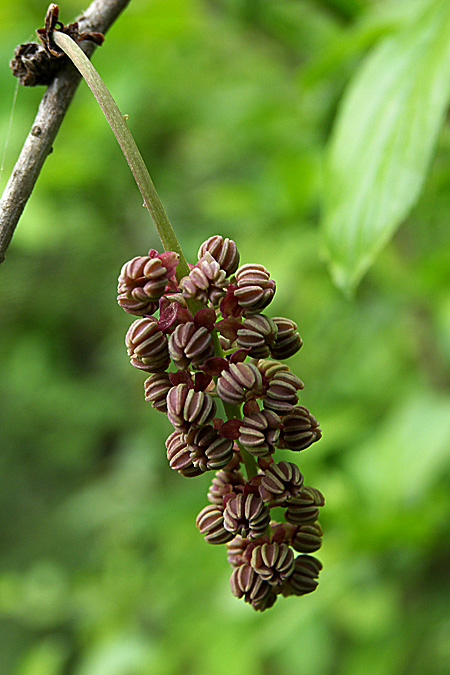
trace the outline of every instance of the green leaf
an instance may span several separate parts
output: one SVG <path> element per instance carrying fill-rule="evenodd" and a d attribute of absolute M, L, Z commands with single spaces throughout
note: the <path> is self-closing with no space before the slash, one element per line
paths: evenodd
<path fill-rule="evenodd" d="M 379 519 L 388 511 L 392 514 L 394 508 L 422 509 L 427 500 L 431 499 L 436 485 L 447 473 L 450 467 L 450 396 L 437 394 L 424 388 L 415 392 L 407 400 L 403 401 L 386 417 L 373 437 L 347 458 L 347 472 L 354 477 L 357 485 L 368 502 L 376 506 Z"/>
<path fill-rule="evenodd" d="M 450 3 L 445 0 L 430 0 L 409 26 L 394 36 L 387 37 L 368 55 L 345 93 L 330 142 L 325 175 L 324 231 L 326 250 L 334 282 L 347 294 L 351 294 L 380 251 L 409 212 L 418 197 L 426 176 L 449 99 L 450 81 Z"/>

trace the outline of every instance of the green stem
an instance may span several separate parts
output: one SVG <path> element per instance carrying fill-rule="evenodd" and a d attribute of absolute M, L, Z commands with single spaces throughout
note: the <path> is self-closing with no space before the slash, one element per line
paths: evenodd
<path fill-rule="evenodd" d="M 144 203 L 151 215 L 163 247 L 167 251 L 175 251 L 180 257 L 176 275 L 178 280 L 189 273 L 189 269 L 179 243 L 140 153 L 125 120 L 116 103 L 100 76 L 90 61 L 74 40 L 67 35 L 58 31 L 53 31 L 52 36 L 54 41 L 72 61 L 82 75 L 101 107 L 110 126 L 113 131 L 131 170 L 144 200 Z"/>

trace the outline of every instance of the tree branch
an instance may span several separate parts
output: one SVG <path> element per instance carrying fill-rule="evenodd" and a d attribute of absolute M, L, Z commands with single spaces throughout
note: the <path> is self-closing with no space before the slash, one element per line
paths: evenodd
<path fill-rule="evenodd" d="M 0 264 L 3 260 L 17 224 L 33 189 L 45 160 L 52 150 L 52 145 L 81 78 L 78 72 L 70 62 L 58 72 L 42 98 L 36 117 L 0 201 Z M 93 0 L 90 6 L 78 20 L 81 31 L 93 31 L 105 33 L 127 5 L 130 0 Z M 90 57 L 95 49 L 95 44 L 87 41 L 82 43 L 84 52 Z"/>

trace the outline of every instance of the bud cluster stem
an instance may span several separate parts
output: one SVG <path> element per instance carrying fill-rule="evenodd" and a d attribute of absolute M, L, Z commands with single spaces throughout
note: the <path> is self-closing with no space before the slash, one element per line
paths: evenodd
<path fill-rule="evenodd" d="M 64 52 L 74 64 L 85 80 L 100 106 L 121 148 L 141 193 L 146 207 L 150 213 L 165 251 L 175 251 L 180 257 L 176 272 L 177 280 L 189 274 L 189 269 L 180 245 L 138 148 L 124 118 L 111 94 L 100 76 L 90 61 L 74 40 L 62 32 L 54 31 L 52 37 L 54 41 Z"/>

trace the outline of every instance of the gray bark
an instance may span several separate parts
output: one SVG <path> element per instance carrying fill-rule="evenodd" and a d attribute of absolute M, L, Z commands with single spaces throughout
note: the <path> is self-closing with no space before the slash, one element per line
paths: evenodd
<path fill-rule="evenodd" d="M 34 122 L 0 200 L 0 263 L 4 261 L 5 254 L 13 235 L 16 226 L 34 187 L 46 158 L 52 150 L 52 145 L 81 78 L 73 64 L 69 63 L 59 71 L 43 96 Z M 93 0 L 90 6 L 78 20 L 81 31 L 93 31 L 105 33 L 127 5 L 130 0 Z M 90 58 L 96 47 L 94 43 L 86 41 L 79 44 Z"/>

